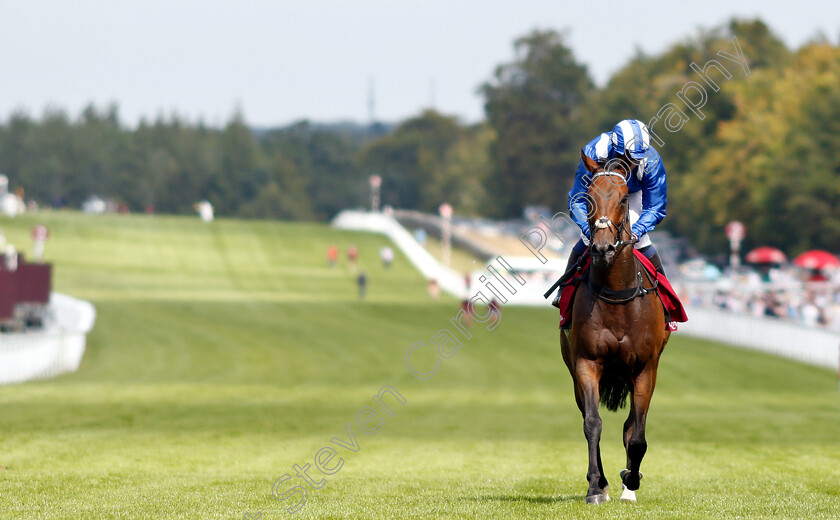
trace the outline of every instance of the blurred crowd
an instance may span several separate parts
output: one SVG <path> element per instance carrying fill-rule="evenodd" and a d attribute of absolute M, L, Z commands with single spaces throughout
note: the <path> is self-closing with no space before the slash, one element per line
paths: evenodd
<path fill-rule="evenodd" d="M 840 333 L 840 269 L 829 272 L 806 271 L 790 267 L 758 271 L 746 268 L 734 275 L 730 273 L 712 282 L 686 282 L 678 284 L 683 301 L 692 306 L 719 308 L 730 312 L 747 314 L 758 317 L 766 317 L 790 321 L 813 327 L 824 327 Z"/>

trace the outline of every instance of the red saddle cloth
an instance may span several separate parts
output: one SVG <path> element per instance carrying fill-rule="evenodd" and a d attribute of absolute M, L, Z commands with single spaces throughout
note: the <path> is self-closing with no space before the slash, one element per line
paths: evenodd
<path fill-rule="evenodd" d="M 671 331 L 677 331 L 677 322 L 686 322 L 688 318 L 683 306 L 676 293 L 664 274 L 657 272 L 651 262 L 639 250 L 633 249 L 636 257 L 647 272 L 657 280 L 659 297 L 665 310 L 671 316 L 671 321 L 666 323 L 666 328 Z M 571 318 L 574 295 L 581 281 L 587 276 L 591 258 L 588 254 L 584 259 L 580 272 L 576 273 L 562 289 L 559 305 L 561 327 Z"/>

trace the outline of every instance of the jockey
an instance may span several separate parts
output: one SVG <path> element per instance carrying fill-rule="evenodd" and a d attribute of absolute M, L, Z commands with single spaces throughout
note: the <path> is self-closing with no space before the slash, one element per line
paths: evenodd
<path fill-rule="evenodd" d="M 658 271 L 664 273 L 661 260 L 648 235 L 666 215 L 667 193 L 666 172 L 659 153 L 650 145 L 650 134 L 645 124 L 637 120 L 629 119 L 620 122 L 608 133 L 602 133 L 583 148 L 583 153 L 601 165 L 614 158 L 632 166 L 627 181 L 631 230 L 638 239 L 634 246 L 647 257 Z M 569 206 L 571 217 L 581 229 L 581 237 L 574 247 L 567 265 L 567 273 L 589 245 L 590 233 L 587 217 L 587 203 L 585 195 L 592 177 L 585 167 L 581 158 L 575 177 L 575 182 L 569 194 Z"/>

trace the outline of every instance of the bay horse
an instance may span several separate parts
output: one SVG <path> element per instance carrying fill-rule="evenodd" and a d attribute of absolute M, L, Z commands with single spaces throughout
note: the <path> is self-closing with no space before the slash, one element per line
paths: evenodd
<path fill-rule="evenodd" d="M 575 292 L 570 331 L 561 331 L 562 355 L 574 382 L 575 399 L 582 414 L 589 455 L 587 503 L 598 504 L 609 500 L 607 479 L 602 466 L 599 446 L 602 429 L 599 402 L 613 412 L 624 406 L 631 394 L 629 415 L 623 427 L 623 441 L 626 452 L 626 468 L 619 473 L 623 484 L 622 500 L 635 501 L 641 478 L 640 466 L 647 449 L 645 426 L 649 405 L 655 385 L 659 359 L 671 333 L 666 329 L 663 308 L 651 279 L 642 275 L 644 269 L 635 257 L 632 246 L 637 240 L 631 232 L 626 176 L 631 174 L 631 164 L 621 162 L 606 169 L 581 152 L 582 161 L 592 177 L 588 192 L 588 213 L 591 259 L 587 283 L 582 282 Z"/>

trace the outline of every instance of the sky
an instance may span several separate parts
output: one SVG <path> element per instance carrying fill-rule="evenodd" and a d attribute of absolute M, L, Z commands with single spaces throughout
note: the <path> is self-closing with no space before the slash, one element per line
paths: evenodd
<path fill-rule="evenodd" d="M 251 126 L 281 126 L 297 120 L 367 122 L 369 90 L 374 92 L 376 120 L 396 122 L 430 107 L 470 123 L 483 119 L 483 104 L 476 88 L 492 77 L 495 66 L 513 59 L 512 41 L 536 28 L 566 30 L 570 47 L 600 86 L 639 50 L 652 55 L 704 28 L 718 26 L 732 17 L 760 17 L 793 49 L 821 32 L 836 44 L 840 33 L 840 2 L 801 0 L 795 2 L 718 0 L 680 2 L 676 0 L 576 2 L 540 0 L 425 0 L 413 2 L 394 0 L 321 0 L 185 1 L 181 0 L 105 1 L 0 1 L 0 119 L 21 108 L 38 118 L 48 106 L 65 109 L 75 117 L 85 105 L 118 103 L 123 123 L 133 126 L 141 119 L 176 113 L 189 120 L 221 127 L 239 106 Z"/>

